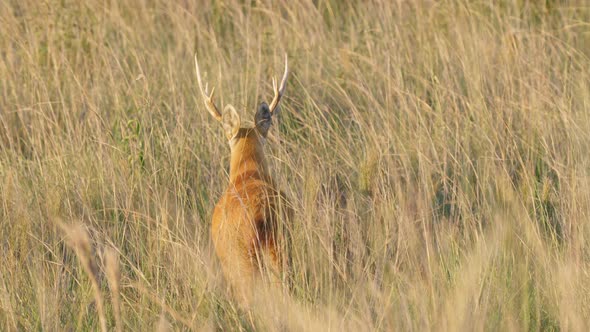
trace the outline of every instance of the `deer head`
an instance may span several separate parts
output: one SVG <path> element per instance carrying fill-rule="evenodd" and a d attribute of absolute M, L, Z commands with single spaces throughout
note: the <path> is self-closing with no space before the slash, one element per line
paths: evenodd
<path fill-rule="evenodd" d="M 223 113 L 220 112 L 213 99 L 214 97 L 215 87 L 208 93 L 208 83 L 205 83 L 204 89 L 196 54 L 195 56 L 195 65 L 199 88 L 207 110 L 214 118 L 222 124 L 225 134 L 231 145 L 232 140 L 238 138 L 240 130 L 247 131 L 252 128 L 244 128 L 240 127 L 241 122 L 238 114 L 232 105 L 227 105 L 224 109 Z M 288 68 L 287 55 L 285 55 L 285 68 L 282 80 L 279 87 L 274 77 L 273 84 L 274 97 L 269 106 L 265 101 L 261 103 L 254 117 L 255 128 L 260 135 L 265 138 L 272 123 L 272 116 L 278 112 L 280 101 L 286 89 L 286 85 L 288 74 Z"/>

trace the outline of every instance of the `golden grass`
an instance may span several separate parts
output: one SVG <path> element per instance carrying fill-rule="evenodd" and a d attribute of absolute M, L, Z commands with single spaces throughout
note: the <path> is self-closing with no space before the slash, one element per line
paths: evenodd
<path fill-rule="evenodd" d="M 142 330 L 588 330 L 590 318 L 590 148 L 590 6 L 584 1 L 417 1 L 374 1 L 349 4 L 345 1 L 110 1 L 0 1 L 0 330 L 99 330 L 102 304 L 107 329 Z M 205 80 L 216 85 L 219 104 L 233 103 L 244 119 L 252 119 L 258 102 L 272 98 L 271 76 L 281 74 L 284 53 L 288 53 L 291 72 L 280 120 L 272 129 L 267 154 L 277 182 L 288 195 L 297 213 L 285 226 L 292 239 L 293 295 L 260 294 L 260 302 L 249 311 L 240 310 L 228 294 L 209 240 L 211 210 L 228 181 L 229 152 L 221 128 L 204 109 L 197 89 L 193 58 L 196 51 Z M 73 250 L 67 245 L 70 228 L 83 229 L 90 251 Z M 84 258 L 98 263 L 95 278 Z M 65 234 L 55 221 L 63 219 Z"/>

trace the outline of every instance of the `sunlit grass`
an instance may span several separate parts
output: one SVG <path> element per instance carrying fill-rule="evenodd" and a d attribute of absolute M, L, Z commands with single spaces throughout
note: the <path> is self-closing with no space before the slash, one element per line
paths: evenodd
<path fill-rule="evenodd" d="M 254 2 L 232 1 L 205 2 L 131 1 L 46 1 L 3 1 L 0 8 L 0 330 L 99 330 L 102 310 L 109 329 L 136 330 L 170 329 L 217 330 L 587 330 L 590 317 L 590 223 L 590 7 L 582 1 L 470 1 L 377 1 L 349 4 L 345 1 Z M 245 121 L 253 118 L 258 102 L 272 99 L 272 76 L 281 76 L 284 52 L 289 56 L 290 77 L 279 120 L 271 130 L 267 154 L 275 178 L 297 212 L 286 224 L 292 243 L 292 295 L 263 294 L 250 311 L 240 309 L 228 293 L 209 240 L 211 210 L 228 182 L 229 149 L 220 126 L 204 109 L 197 87 L 193 58 L 196 52 L 205 80 L 215 85 L 219 104 L 232 103 Z M 81 252 L 71 241 L 72 232 L 89 241 L 92 250 Z M 96 277 L 85 265 L 88 258 L 99 266 Z"/>

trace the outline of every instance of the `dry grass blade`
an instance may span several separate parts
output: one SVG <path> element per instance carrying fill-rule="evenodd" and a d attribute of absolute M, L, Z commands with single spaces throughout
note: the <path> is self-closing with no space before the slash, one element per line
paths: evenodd
<path fill-rule="evenodd" d="M 62 222 L 58 222 L 58 224 L 61 229 L 66 235 L 66 241 L 70 247 L 74 250 L 83 268 L 87 274 L 91 282 L 97 311 L 99 318 L 101 331 L 106 332 L 107 328 L 106 316 L 105 315 L 103 298 L 101 293 L 99 280 L 100 279 L 98 266 L 93 251 L 89 235 L 85 227 L 79 224 L 71 225 L 67 225 Z"/>
<path fill-rule="evenodd" d="M 106 275 L 110 286 L 113 305 L 113 308 L 117 331 L 122 331 L 121 307 L 120 294 L 120 281 L 121 277 L 119 263 L 120 265 L 118 254 L 115 249 L 108 247 L 110 248 L 105 249 L 104 255 Z"/>
<path fill-rule="evenodd" d="M 172 331 L 172 327 L 171 325 L 166 318 L 164 313 L 162 313 L 158 321 L 158 323 L 156 331 L 159 332 L 167 332 Z"/>

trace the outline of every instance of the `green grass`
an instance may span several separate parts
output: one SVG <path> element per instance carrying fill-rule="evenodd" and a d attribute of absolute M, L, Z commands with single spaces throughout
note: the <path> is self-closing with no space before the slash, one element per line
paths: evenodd
<path fill-rule="evenodd" d="M 343 1 L 143 1 L 8 1 L 0 2 L 0 320 L 1 330 L 99 330 L 100 324 L 92 282 L 66 229 L 81 223 L 88 232 L 93 251 L 87 255 L 99 264 L 98 280 L 109 330 L 115 327 L 115 312 L 102 258 L 107 247 L 119 253 L 122 330 L 180 329 L 209 330 L 586 330 L 590 325 L 590 140 L 590 6 L 583 1 L 377 1 L 351 3 Z M 291 72 L 279 122 L 275 122 L 266 152 L 275 178 L 290 199 L 296 214 L 287 224 L 293 243 L 293 290 L 290 296 L 267 298 L 249 311 L 239 309 L 227 292 L 208 234 L 212 209 L 228 182 L 229 149 L 219 124 L 205 111 L 197 86 L 193 58 L 196 52 L 205 80 L 216 86 L 218 104 L 234 104 L 244 120 L 252 119 L 259 101 L 272 99 L 271 77 L 282 75 L 283 54 L 288 53 Z"/>

